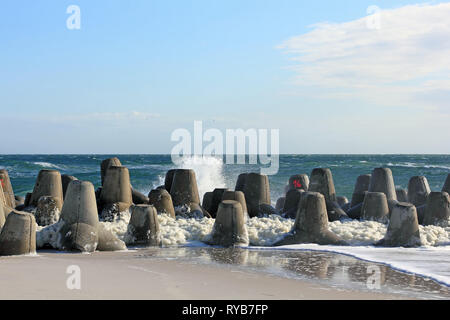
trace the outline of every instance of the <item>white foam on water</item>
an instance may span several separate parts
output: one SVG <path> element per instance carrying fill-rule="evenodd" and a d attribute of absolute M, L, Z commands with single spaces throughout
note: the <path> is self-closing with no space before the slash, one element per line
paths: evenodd
<path fill-rule="evenodd" d="M 111 232 L 117 236 L 120 240 L 124 241 L 127 231 L 129 222 L 131 217 L 131 213 L 129 209 L 125 211 L 120 213 L 114 220 L 110 222 L 103 221 L 99 222 L 105 227 L 105 229 Z"/>
<path fill-rule="evenodd" d="M 297 245 L 292 245 L 276 247 L 275 250 L 293 250 L 302 251 L 309 250 L 330 252 L 348 255 L 353 257 L 372 262 L 384 264 L 398 270 L 427 277 L 447 286 L 450 286 L 450 246 L 410 248 L 390 248 L 367 246 L 325 246 L 314 244 L 301 244 Z M 251 247 L 255 249 L 265 250 L 270 248 L 264 247 Z"/>
<path fill-rule="evenodd" d="M 200 199 L 203 199 L 203 195 L 207 192 L 213 191 L 216 188 L 226 188 L 226 184 L 223 171 L 224 167 L 223 159 L 218 157 L 196 156 L 189 157 L 183 157 L 179 166 L 180 169 L 193 169 L 196 175 L 197 182 Z"/>
<path fill-rule="evenodd" d="M 247 220 L 247 228 L 249 235 L 250 244 L 258 246 L 270 246 L 282 237 L 283 235 L 291 230 L 294 223 L 294 220 L 286 218 L 276 215 L 270 215 L 270 216 L 262 218 L 253 217 L 253 218 Z"/>
<path fill-rule="evenodd" d="M 36 248 L 42 248 L 46 244 L 50 245 L 56 249 L 60 248 L 61 243 L 60 230 L 64 224 L 64 220 L 59 220 L 58 222 L 46 227 L 38 226 L 36 223 Z"/>
<path fill-rule="evenodd" d="M 450 170 L 450 166 L 440 165 L 429 165 L 425 164 L 408 162 L 400 163 L 394 163 L 390 162 L 386 164 L 389 166 L 401 167 L 414 168 L 425 168 L 430 169 L 428 168 L 437 169 L 446 169 Z"/>
<path fill-rule="evenodd" d="M 33 162 L 33 164 L 46 168 L 49 168 L 64 169 L 58 166 L 58 165 L 46 162 Z"/>

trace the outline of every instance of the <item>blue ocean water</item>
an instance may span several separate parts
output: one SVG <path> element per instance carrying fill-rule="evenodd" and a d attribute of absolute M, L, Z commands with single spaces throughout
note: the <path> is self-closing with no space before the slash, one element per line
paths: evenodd
<path fill-rule="evenodd" d="M 355 182 L 358 175 L 370 173 L 375 167 L 388 167 L 392 169 L 397 187 L 406 188 L 411 176 L 420 175 L 426 176 L 433 191 L 440 191 L 450 170 L 450 155 L 280 155 L 279 162 L 279 170 L 277 174 L 269 177 L 271 190 L 272 203 L 284 192 L 284 187 L 290 175 L 302 173 L 310 174 L 313 169 L 319 167 L 329 167 L 332 171 L 337 194 L 351 198 Z M 32 190 L 39 170 L 49 168 L 58 170 L 63 174 L 73 175 L 82 180 L 90 180 L 97 188 L 100 184 L 100 165 L 102 160 L 114 156 L 118 156 L 122 163 L 129 168 L 131 181 L 134 188 L 142 192 L 147 193 L 153 188 L 163 183 L 165 172 L 170 169 L 180 167 L 173 164 L 170 155 L 0 155 L 0 167 L 8 170 L 15 193 L 23 196 Z M 221 159 L 208 159 L 202 162 L 187 161 L 181 165 L 185 168 L 192 168 L 196 171 L 200 193 L 211 191 L 216 187 L 225 187 L 234 188 L 237 177 L 242 172 L 259 172 L 260 165 L 224 164 Z"/>

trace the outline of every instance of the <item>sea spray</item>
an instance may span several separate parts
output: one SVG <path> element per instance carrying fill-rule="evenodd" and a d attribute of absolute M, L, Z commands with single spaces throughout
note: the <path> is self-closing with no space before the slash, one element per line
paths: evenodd
<path fill-rule="evenodd" d="M 216 188 L 226 188 L 226 184 L 223 170 L 224 164 L 222 158 L 216 157 L 211 157 L 194 156 L 190 157 L 183 157 L 179 169 L 194 169 L 196 176 L 200 199 L 204 198 L 203 197 L 204 193 L 214 190 Z"/>

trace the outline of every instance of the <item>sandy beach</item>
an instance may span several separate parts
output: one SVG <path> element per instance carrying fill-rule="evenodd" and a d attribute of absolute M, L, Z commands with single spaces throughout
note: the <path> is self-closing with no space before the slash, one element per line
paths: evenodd
<path fill-rule="evenodd" d="M 1 288 L 0 299 L 178 299 L 182 300 L 211 299 L 256 299 L 260 300 L 291 299 L 411 299 L 407 294 L 389 294 L 365 290 L 339 288 L 316 282 L 297 279 L 290 279 L 280 275 L 257 271 L 250 267 L 246 270 L 237 264 L 231 263 L 202 263 L 200 258 L 193 256 L 187 259 L 178 259 L 169 255 L 160 256 L 164 250 L 132 250 L 125 252 L 97 252 L 90 254 L 39 252 L 37 256 L 24 256 L 4 257 L 0 259 L 1 268 L 0 279 Z M 81 288 L 69 290 L 66 284 L 71 274 L 67 273 L 68 267 L 73 265 L 79 266 Z"/>

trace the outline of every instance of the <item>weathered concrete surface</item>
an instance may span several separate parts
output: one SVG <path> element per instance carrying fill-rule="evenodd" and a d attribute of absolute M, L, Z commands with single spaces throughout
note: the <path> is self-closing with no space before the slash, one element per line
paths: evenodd
<path fill-rule="evenodd" d="M 426 204 L 427 198 L 431 191 L 426 176 L 414 176 L 409 180 L 408 189 L 408 198 L 409 202 L 415 205 L 416 207 L 421 206 Z"/>
<path fill-rule="evenodd" d="M 126 244 L 110 231 L 106 229 L 103 223 L 99 223 L 97 228 L 98 238 L 97 250 L 102 251 L 114 251 L 127 250 Z"/>
<path fill-rule="evenodd" d="M 98 243 L 98 213 L 94 187 L 91 182 L 76 180 L 70 183 L 68 187 L 65 201 L 62 209 L 60 219 L 65 223 L 60 231 L 61 239 L 60 247 L 66 250 L 70 250 L 86 252 L 91 252 L 95 251 Z"/>
<path fill-rule="evenodd" d="M 17 255 L 33 253 L 36 251 L 36 223 L 33 215 L 25 212 L 21 212 L 14 210 L 9 214 L 1 231 L 0 236 L 0 255 Z"/>
<path fill-rule="evenodd" d="M 298 175 L 293 175 L 289 178 L 288 185 L 288 189 L 303 189 L 304 191 L 308 191 L 309 187 L 309 182 L 310 184 L 309 178 L 307 174 L 296 174 Z"/>
<path fill-rule="evenodd" d="M 401 247 L 412 247 L 421 246 L 421 241 L 417 214 L 415 206 L 409 203 L 398 202 L 394 207 L 391 214 L 387 231 L 385 237 L 376 244 L 380 246 Z"/>
<path fill-rule="evenodd" d="M 283 239 L 275 243 L 274 246 L 305 243 L 315 243 L 323 245 L 347 245 L 347 243 L 328 229 L 328 220 L 325 197 L 321 193 L 309 191 L 303 194 L 293 229 L 290 233 L 286 234 Z"/>
<path fill-rule="evenodd" d="M 137 244 L 149 246 L 159 246 L 161 242 L 159 224 L 157 216 L 157 212 L 155 208 L 151 205 L 138 205 L 132 207 L 132 213 L 131 218 L 129 222 L 126 239 L 129 239 L 125 242 L 132 244 Z"/>
<path fill-rule="evenodd" d="M 450 213 L 450 198 L 448 192 L 431 192 L 428 197 L 423 222 L 424 225 L 434 225 L 438 226 L 447 227 L 449 223 Z"/>
<path fill-rule="evenodd" d="M 246 175 L 245 182 L 244 191 L 248 212 L 250 217 L 258 216 L 261 203 L 262 204 L 271 205 L 270 196 L 270 190 L 269 181 L 267 176 L 256 173 L 250 173 Z"/>
<path fill-rule="evenodd" d="M 396 193 L 397 199 L 399 202 L 409 202 L 408 197 L 408 193 L 406 189 L 396 189 Z"/>
<path fill-rule="evenodd" d="M 132 188 L 132 200 L 134 204 L 149 204 L 149 198 L 143 194 L 136 190 Z"/>
<path fill-rule="evenodd" d="M 122 166 L 121 162 L 120 161 L 117 157 L 113 157 L 113 158 L 106 159 L 102 161 L 101 166 L 101 180 L 102 186 L 104 183 L 104 178 L 105 180 L 107 170 L 112 166 Z"/>
<path fill-rule="evenodd" d="M 383 223 L 387 222 L 389 219 L 389 209 L 386 195 L 381 192 L 368 192 L 363 203 L 362 212 L 362 219 L 370 221 L 377 221 Z"/>
<path fill-rule="evenodd" d="M 61 211 L 58 204 L 59 199 L 49 196 L 41 196 L 38 201 L 36 210 L 34 216 L 35 214 L 36 223 L 40 226 L 47 226 L 55 223 L 59 220 L 60 212 Z"/>
<path fill-rule="evenodd" d="M 343 219 L 348 218 L 347 214 L 342 210 L 337 202 L 337 198 L 332 174 L 330 168 L 314 168 L 311 174 L 311 179 L 309 187 L 309 191 L 321 193 L 324 197 L 326 202 L 328 219 L 330 221 L 335 221 Z"/>
<path fill-rule="evenodd" d="M 210 238 L 207 243 L 226 247 L 244 245 L 242 246 L 248 245 L 249 241 L 248 238 L 248 234 L 245 223 L 245 216 L 242 207 L 238 201 L 229 200 L 225 200 L 220 203 L 216 218 Z"/>
<path fill-rule="evenodd" d="M 365 197 L 366 192 L 370 189 L 369 188 L 371 178 L 371 174 L 366 174 L 358 176 L 354 189 L 352 196 L 351 204 L 350 207 L 353 207 L 363 202 Z"/>
<path fill-rule="evenodd" d="M 0 184 L 3 190 L 4 196 L 6 203 L 7 206 L 11 208 L 15 208 L 16 207 L 15 202 L 14 193 L 7 169 L 0 169 Z"/>
<path fill-rule="evenodd" d="M 244 190 L 248 173 L 243 173 L 238 176 L 237 181 L 235 187 L 235 191 L 240 191 L 244 192 Z"/>
<path fill-rule="evenodd" d="M 195 172 L 190 169 L 177 169 L 174 174 L 170 192 L 175 207 L 185 205 L 189 203 L 195 203 L 200 204 L 200 201 L 197 184 Z"/>
<path fill-rule="evenodd" d="M 391 169 L 387 168 L 375 168 L 372 173 L 372 176 L 370 180 L 369 192 L 381 192 L 385 193 L 388 200 L 397 200 L 393 175 Z"/>
<path fill-rule="evenodd" d="M 64 173 L 61 177 L 62 183 L 63 193 L 63 197 L 64 199 L 67 191 L 68 186 L 70 183 L 71 182 L 75 180 L 79 180 L 76 177 L 65 174 Z"/>
<path fill-rule="evenodd" d="M 306 192 L 302 189 L 291 189 L 287 192 L 286 196 L 286 200 L 282 211 L 286 216 L 290 218 L 295 219 L 296 217 L 300 202 L 302 195 Z"/>
<path fill-rule="evenodd" d="M 63 192 L 61 175 L 59 171 L 53 170 L 41 170 L 38 175 L 32 194 L 29 201 L 29 205 L 37 207 L 39 199 L 43 196 L 49 196 L 55 198 L 57 201 L 58 208 L 61 210 L 63 203 Z"/>
<path fill-rule="evenodd" d="M 248 216 L 248 211 L 247 207 L 244 193 L 241 191 L 231 191 L 229 190 L 224 192 L 222 197 L 222 201 L 227 200 L 232 200 L 237 201 L 240 203 L 244 213 L 244 215 Z"/>
<path fill-rule="evenodd" d="M 175 212 L 173 204 L 172 199 L 168 191 L 164 189 L 155 189 L 150 191 L 149 196 L 149 204 L 154 206 L 157 211 L 157 213 L 166 214 L 172 217 L 173 218 L 175 218 Z"/>
<path fill-rule="evenodd" d="M 119 213 L 120 212 L 127 210 L 131 205 L 133 201 L 132 196 L 129 172 L 127 168 L 122 166 L 110 166 L 107 170 L 102 189 L 101 188 L 100 198 L 99 202 L 102 209 L 108 208 L 113 205 L 118 206 Z"/>
<path fill-rule="evenodd" d="M 280 197 L 279 199 L 278 197 L 275 207 L 275 209 L 280 212 L 282 211 L 286 200 L 286 197 Z"/>
<path fill-rule="evenodd" d="M 176 169 L 170 169 L 172 170 L 168 170 L 166 174 L 164 184 L 164 188 L 169 192 L 170 192 L 173 180 L 173 179 Z"/>

